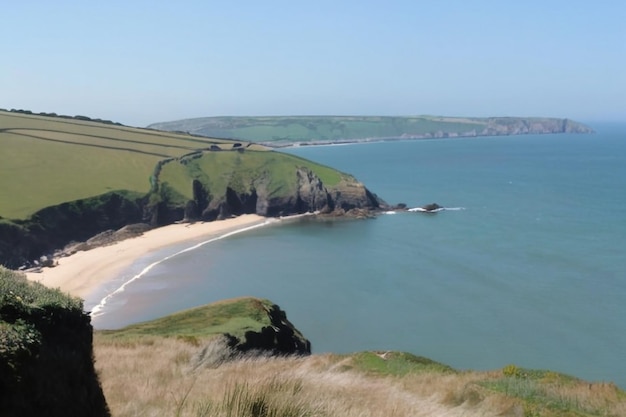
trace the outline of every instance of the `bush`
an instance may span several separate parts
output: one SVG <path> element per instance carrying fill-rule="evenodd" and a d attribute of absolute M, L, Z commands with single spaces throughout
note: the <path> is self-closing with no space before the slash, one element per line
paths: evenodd
<path fill-rule="evenodd" d="M 43 412 L 49 416 L 83 415 L 108 416 L 108 409 L 93 366 L 92 329 L 89 316 L 83 312 L 82 300 L 66 295 L 57 290 L 49 289 L 40 284 L 27 281 L 23 274 L 0 267 L 0 409 L 3 417 L 39 415 Z"/>

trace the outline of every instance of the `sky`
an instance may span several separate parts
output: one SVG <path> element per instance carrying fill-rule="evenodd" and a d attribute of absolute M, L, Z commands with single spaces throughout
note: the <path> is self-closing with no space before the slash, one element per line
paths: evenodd
<path fill-rule="evenodd" d="M 368 115 L 525 116 L 566 117 L 585 122 L 602 121 L 626 121 L 626 2 L 618 0 L 581 1 L 577 0 L 509 1 L 486 0 L 328 1 L 184 1 L 70 1 L 3 1 L 1 16 L 0 107 L 107 119 L 133 126 L 196 117 L 282 115 Z"/>

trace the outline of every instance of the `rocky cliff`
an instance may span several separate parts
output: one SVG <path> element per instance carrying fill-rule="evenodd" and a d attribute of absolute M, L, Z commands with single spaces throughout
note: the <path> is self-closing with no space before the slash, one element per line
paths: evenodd
<path fill-rule="evenodd" d="M 569 119 L 535 118 L 512 118 L 503 117 L 499 118 L 490 118 L 486 119 L 486 126 L 482 129 L 476 131 L 476 136 L 510 135 L 537 134 L 572 133 L 593 133 L 593 130 L 587 126 Z"/>
<path fill-rule="evenodd" d="M 164 165 L 156 181 L 155 195 L 161 195 L 164 188 L 172 193 L 172 184 L 178 181 L 177 198 L 168 198 L 146 207 L 145 220 L 155 224 L 161 224 L 183 219 L 188 221 L 201 220 L 208 221 L 252 213 L 270 217 L 317 212 L 329 215 L 350 215 L 360 211 L 373 212 L 389 206 L 353 177 L 291 156 L 278 154 L 280 162 L 274 164 L 265 162 L 267 153 L 237 152 L 232 157 L 220 158 L 213 152 L 206 152 L 192 160 L 179 159 L 170 161 Z M 219 163 L 220 173 L 210 171 Z"/>
<path fill-rule="evenodd" d="M 37 212 L 27 220 L 9 221 L 0 219 L 0 264 L 14 269 L 24 265 L 34 266 L 50 260 L 50 255 L 70 244 L 85 241 L 95 235 L 102 233 L 116 239 L 126 234 L 112 232 L 128 225 L 139 223 L 155 227 L 182 221 L 211 221 L 251 213 L 272 217 L 317 212 L 332 216 L 365 216 L 388 206 L 353 177 L 299 158 L 272 152 L 205 151 L 195 154 L 194 158 L 173 158 L 159 162 L 153 178 L 153 189 L 146 195 L 119 191 L 49 207 Z M 76 247 L 86 249 L 89 244 Z"/>
<path fill-rule="evenodd" d="M 28 264 L 63 247 L 71 242 L 86 240 L 97 234 L 110 229 L 118 229 L 130 224 L 141 222 L 146 199 L 134 194 L 122 192 L 112 192 L 97 197 L 65 203 L 40 210 L 28 219 L 20 221 L 0 221 L 0 264 L 10 268 L 17 268 L 23 265 Z"/>
<path fill-rule="evenodd" d="M 311 355 L 311 343 L 287 318 L 286 312 L 269 300 L 252 297 L 243 297 L 233 299 L 222 300 L 214 303 L 182 311 L 149 321 L 131 325 L 119 330 L 108 330 L 99 332 L 102 341 L 113 341 L 118 339 L 129 340 L 149 336 L 172 337 L 197 341 L 209 341 L 210 348 L 200 350 L 194 364 L 195 368 L 201 363 L 207 364 L 215 358 L 208 358 L 208 352 L 214 348 L 215 336 L 224 336 L 218 340 L 225 342 L 220 348 L 225 350 L 218 356 L 223 359 L 231 359 L 248 353 L 276 356 L 293 355 Z"/>

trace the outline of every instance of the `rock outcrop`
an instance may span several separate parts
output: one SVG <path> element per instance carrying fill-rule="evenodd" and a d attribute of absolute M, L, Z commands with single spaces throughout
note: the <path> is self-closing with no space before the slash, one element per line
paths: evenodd
<path fill-rule="evenodd" d="M 227 333 L 226 336 L 229 340 L 229 346 L 240 352 L 245 352 L 258 351 L 265 354 L 278 355 L 311 355 L 311 344 L 293 324 L 287 320 L 286 313 L 277 305 L 272 305 L 267 312 L 271 325 L 263 327 L 259 332 L 252 330 L 245 332 L 244 341 Z"/>
<path fill-rule="evenodd" d="M 256 214 L 268 217 L 275 217 L 317 212 L 325 215 L 362 217 L 390 206 L 351 176 L 346 175 L 336 184 L 328 186 L 311 170 L 305 167 L 294 167 L 292 176 L 287 178 L 286 184 L 278 190 L 269 175 L 261 175 L 246 183 L 227 186 L 223 194 L 212 193 L 209 189 L 209 185 L 202 183 L 198 178 L 193 179 L 191 185 L 194 197 L 183 206 L 163 202 L 148 208 L 143 220 L 156 225 L 166 224 L 177 220 L 192 221 L 213 221 L 243 214 Z"/>
<path fill-rule="evenodd" d="M 536 134 L 573 133 L 591 133 L 594 131 L 583 124 L 567 119 L 538 118 L 495 117 L 486 119 L 488 124 L 481 130 L 477 130 L 477 136 L 512 135 Z"/>
<path fill-rule="evenodd" d="M 195 178 L 191 183 L 193 199 L 182 204 L 166 199 L 151 204 L 150 197 L 130 196 L 124 193 L 114 192 L 88 199 L 71 202 L 47 208 L 36 213 L 28 221 L 0 222 L 0 264 L 13 268 L 32 264 L 34 260 L 57 252 L 73 242 L 84 242 L 72 245 L 75 250 L 83 250 L 117 240 L 129 234 L 133 230 L 114 231 L 132 224 L 141 224 L 142 229 L 165 225 L 180 221 L 212 221 L 240 215 L 254 213 L 268 217 L 274 217 L 316 212 L 334 216 L 367 217 L 388 205 L 354 178 L 346 175 L 336 185 L 328 186 L 309 168 L 297 167 L 284 188 L 278 190 L 273 186 L 269 175 L 258 177 L 248 183 L 227 186 L 223 194 L 211 193 L 207 185 Z M 85 242 L 97 234 L 95 239 Z"/>

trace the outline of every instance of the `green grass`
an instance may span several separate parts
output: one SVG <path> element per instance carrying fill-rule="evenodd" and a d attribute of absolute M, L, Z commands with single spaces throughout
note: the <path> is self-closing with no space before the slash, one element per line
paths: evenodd
<path fill-rule="evenodd" d="M 191 183 L 193 179 L 198 179 L 206 186 L 212 195 L 224 195 L 227 186 L 239 192 L 248 192 L 247 185 L 258 183 L 262 180 L 269 178 L 267 185 L 270 196 L 277 195 L 285 195 L 294 191 L 296 171 L 298 167 L 307 168 L 316 174 L 327 187 L 332 187 L 340 183 L 343 178 L 352 178 L 348 175 L 341 173 L 333 169 L 298 157 L 277 152 L 264 152 L 246 150 L 245 152 L 206 152 L 199 158 L 191 159 L 184 163 L 173 161 L 164 165 L 161 172 L 160 179 L 161 183 L 166 184 L 186 199 L 193 199 Z"/>
<path fill-rule="evenodd" d="M 0 265 L 0 370 L 6 366 L 18 368 L 21 361 L 37 352 L 41 343 L 41 335 L 33 322 L 29 321 L 33 317 L 45 316 L 45 310 L 57 310 L 61 309 L 81 315 L 83 308 L 82 300 L 72 297 L 57 290 L 48 288 L 38 283 L 28 281 L 23 274 L 5 268 Z"/>
<path fill-rule="evenodd" d="M 154 336 L 187 338 L 191 340 L 227 333 L 240 338 L 249 330 L 259 331 L 263 327 L 271 324 L 266 312 L 273 304 L 268 300 L 253 298 L 240 298 L 242 299 L 227 300 L 196 308 L 190 309 L 147 322 L 131 325 L 119 330 L 104 330 L 98 333 L 113 340 L 130 340 L 142 336 Z"/>
<path fill-rule="evenodd" d="M 348 354 L 314 355 L 306 358 L 248 359 L 220 362 L 207 368 L 193 365 L 200 351 L 202 359 L 215 353 L 206 354 L 206 338 L 224 332 L 237 335 L 268 325 L 266 310 L 273 303 L 250 297 L 216 303 L 114 331 L 98 331 L 95 338 L 101 372 L 116 409 L 141 396 L 143 407 L 163 401 L 161 396 L 148 390 L 139 390 L 134 398 L 126 393 L 146 381 L 156 381 L 150 389 L 173 393 L 173 401 L 155 407 L 160 410 L 175 409 L 186 415 L 257 415 L 261 416 L 322 415 L 364 415 L 354 404 L 346 409 L 341 406 L 356 395 L 367 406 L 386 407 L 387 415 L 414 415 L 410 407 L 426 398 L 439 398 L 444 409 L 462 408 L 470 415 L 511 415 L 527 417 L 572 417 L 605 416 L 616 417 L 626 415 L 626 394 L 613 384 L 591 383 L 566 375 L 550 371 L 525 369 L 510 365 L 499 371 L 482 372 L 457 370 L 427 358 L 403 352 L 360 352 Z M 404 398 L 408 401 L 406 410 L 402 411 L 388 401 L 390 393 L 402 393 L 394 401 Z M 124 376 L 124 370 L 137 366 L 133 380 Z M 375 401 L 371 398 L 380 390 L 390 390 Z M 337 401 L 319 402 L 323 399 L 336 398 Z M 190 362 L 195 372 L 189 373 Z"/>
<path fill-rule="evenodd" d="M 440 372 L 444 373 L 453 372 L 455 371 L 450 367 L 427 358 L 403 352 L 360 352 L 349 355 L 352 359 L 349 366 L 347 364 L 345 369 L 354 369 L 362 372 L 379 375 L 398 376 L 403 376 L 411 373 L 434 372 Z"/>
<path fill-rule="evenodd" d="M 295 156 L 272 152 L 255 144 L 98 123 L 94 122 L 0 111 L 0 218 L 24 220 L 43 208 L 97 196 L 113 191 L 124 191 L 146 196 L 153 189 L 155 168 L 160 161 L 171 160 L 163 165 L 159 178 L 159 193 L 151 197 L 153 201 L 164 201 L 180 207 L 193 198 L 192 180 L 199 179 L 214 197 L 223 196 L 227 186 L 237 191 L 248 192 L 248 186 L 263 178 L 269 196 L 282 196 L 294 191 L 296 169 L 302 167 L 312 170 L 327 187 L 333 187 L 349 176 L 325 166 Z M 298 129 L 299 123 L 288 123 L 285 128 Z M 198 150 L 214 149 L 197 158 Z M 231 152 L 234 147 L 245 148 L 245 152 Z"/>
<path fill-rule="evenodd" d="M 209 147 L 215 143 L 233 144 L 228 141 L 163 132 L 68 119 L 11 113 L 0 110 L 0 216 L 13 219 L 25 219 L 40 209 L 66 202 L 91 197 L 115 190 L 126 190 L 146 194 L 150 189 L 150 177 L 158 161 L 170 157 L 179 157 L 195 150 Z"/>
<path fill-rule="evenodd" d="M 13 310 L 23 311 L 48 307 L 60 307 L 75 310 L 82 311 L 82 300 L 63 293 L 56 289 L 51 289 L 39 283 L 28 281 L 23 274 L 7 269 L 0 265 L 0 310 L 10 308 Z M 0 313 L 0 321 L 3 316 Z"/>
<path fill-rule="evenodd" d="M 625 393 L 612 384 L 602 384 L 598 387 L 571 376 L 547 370 L 535 370 L 516 367 L 515 365 L 509 365 L 502 369 L 502 377 L 484 380 L 479 384 L 483 387 L 523 401 L 526 416 L 599 416 L 608 415 L 605 403 L 593 401 L 593 397 L 613 398 L 617 401 L 623 401 L 626 397 Z M 595 388 L 598 392 L 594 393 Z"/>

